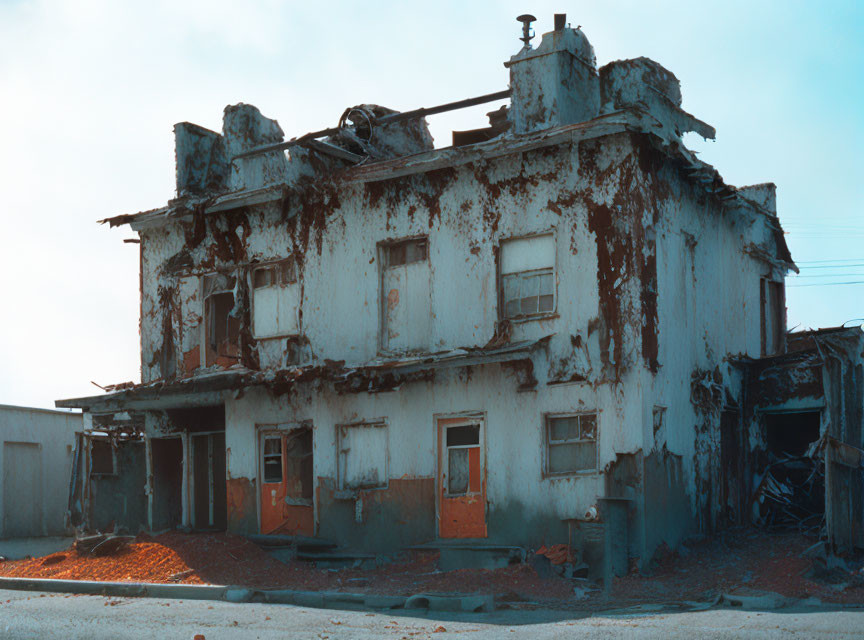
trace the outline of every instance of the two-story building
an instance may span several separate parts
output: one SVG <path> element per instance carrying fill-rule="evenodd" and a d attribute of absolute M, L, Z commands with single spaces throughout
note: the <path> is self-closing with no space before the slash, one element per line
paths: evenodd
<path fill-rule="evenodd" d="M 776 213 L 774 184 L 734 188 L 684 146 L 681 136 L 689 130 L 713 139 L 714 130 L 683 110 L 679 83 L 672 73 L 648 58 L 612 62 L 599 69 L 586 35 L 558 20 L 536 49 L 527 44 L 508 61 L 510 88 L 498 94 L 403 114 L 369 103 L 345 110 L 337 127 L 286 141 L 281 126 L 246 103 L 226 107 L 221 133 L 186 123 L 176 125 L 177 195 L 161 208 L 109 219 L 111 226 L 128 225 L 140 237 L 141 383 L 121 385 L 107 394 L 57 403 L 81 408 L 99 434 L 122 433 L 115 446 L 143 440 L 129 497 L 144 506 L 123 526 L 156 530 L 179 526 L 235 532 L 316 536 L 356 549 L 383 550 L 452 539 L 526 547 L 567 541 L 569 524 L 593 520 L 594 506 L 607 526 L 624 513 L 631 557 L 647 558 L 662 541 L 673 547 L 683 536 L 722 525 L 740 479 L 723 475 L 732 436 L 740 450 L 747 425 L 741 359 L 781 353 L 785 340 L 784 276 L 793 266 Z M 452 146 L 435 149 L 424 116 L 508 96 L 509 105 L 491 113 L 489 127 L 454 133 Z M 89 511 L 83 518 L 95 529 L 117 517 Z M 739 499 L 735 519 L 747 510 Z"/>

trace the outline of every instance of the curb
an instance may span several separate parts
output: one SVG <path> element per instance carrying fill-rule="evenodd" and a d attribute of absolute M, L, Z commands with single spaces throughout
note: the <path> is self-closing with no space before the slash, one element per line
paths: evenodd
<path fill-rule="evenodd" d="M 144 597 L 172 599 L 223 601 L 234 603 L 256 602 L 283 604 L 322 609 L 362 609 L 385 610 L 401 608 L 410 609 L 426 609 L 432 611 L 461 611 L 470 612 L 495 610 L 494 597 L 490 595 L 422 594 L 407 597 L 372 594 L 303 591 L 284 589 L 253 589 L 236 586 L 109 582 L 49 579 L 0 577 L 0 589 L 122 597 Z"/>

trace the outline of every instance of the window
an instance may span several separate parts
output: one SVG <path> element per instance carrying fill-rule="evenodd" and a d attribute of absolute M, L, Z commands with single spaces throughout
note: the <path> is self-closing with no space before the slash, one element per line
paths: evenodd
<path fill-rule="evenodd" d="M 263 469 L 263 483 L 281 483 L 283 474 L 282 451 L 282 435 L 277 436 L 269 436 L 264 438 L 263 461 L 262 459 Z"/>
<path fill-rule="evenodd" d="M 446 493 L 448 497 L 463 495 L 480 492 L 480 424 L 469 424 L 446 428 Z"/>
<path fill-rule="evenodd" d="M 500 297 L 502 313 L 505 318 L 520 318 L 552 313 L 555 309 L 555 288 L 554 277 L 555 251 L 554 238 L 552 234 L 541 235 L 504 241 L 501 245 L 500 266 Z"/>
<path fill-rule="evenodd" d="M 773 355 L 781 351 L 785 326 L 785 306 L 783 284 L 763 278 L 760 281 L 760 322 L 761 355 Z"/>
<path fill-rule="evenodd" d="M 253 308 L 252 312 L 253 332 L 255 338 L 272 338 L 299 334 L 300 287 L 297 282 L 295 260 L 290 259 L 259 267 L 253 271 Z"/>
<path fill-rule="evenodd" d="M 114 452 L 112 444 L 109 440 L 102 440 L 90 439 L 90 471 L 91 475 L 114 475 Z"/>
<path fill-rule="evenodd" d="M 340 488 L 345 489 L 365 489 L 385 487 L 388 483 L 388 442 L 387 427 L 384 422 L 343 425 L 337 427 L 338 437 L 338 457 Z"/>
<path fill-rule="evenodd" d="M 564 474 L 595 470 L 597 466 L 597 413 L 586 413 L 563 416 L 547 416 L 545 425 L 546 437 L 546 471 L 548 475 Z"/>
<path fill-rule="evenodd" d="M 206 338 L 206 366 L 217 364 L 223 366 L 229 366 L 239 361 L 239 345 L 240 319 L 235 314 L 234 309 L 235 305 L 234 290 L 236 283 L 236 277 L 223 274 L 211 274 L 204 277 L 205 322 Z"/>
<path fill-rule="evenodd" d="M 427 260 L 427 242 L 425 238 L 406 240 L 391 244 L 385 246 L 386 254 L 386 262 L 388 267 L 392 267 L 405 265 Z"/>
<path fill-rule="evenodd" d="M 379 255 L 381 267 L 381 327 L 380 346 L 384 351 L 405 352 L 422 352 L 428 350 L 431 342 L 432 327 L 431 296 L 431 274 L 429 266 L 429 247 L 427 238 L 413 238 L 379 245 Z"/>

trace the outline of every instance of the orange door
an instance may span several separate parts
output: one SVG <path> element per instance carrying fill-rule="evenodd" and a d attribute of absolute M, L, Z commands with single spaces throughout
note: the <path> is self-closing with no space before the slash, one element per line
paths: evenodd
<path fill-rule="evenodd" d="M 261 534 L 302 535 L 314 536 L 314 516 L 312 480 L 312 430 L 308 428 L 289 431 L 270 431 L 261 433 Z"/>
<path fill-rule="evenodd" d="M 439 536 L 443 538 L 483 538 L 487 537 L 486 518 L 486 480 L 481 420 L 459 419 L 442 419 L 438 421 L 439 459 L 438 489 L 439 499 Z"/>

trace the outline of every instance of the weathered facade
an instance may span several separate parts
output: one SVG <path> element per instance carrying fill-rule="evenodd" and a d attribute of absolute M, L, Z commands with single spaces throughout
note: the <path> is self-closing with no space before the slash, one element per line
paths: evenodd
<path fill-rule="evenodd" d="M 434 149 L 423 115 L 451 107 L 401 114 L 370 104 L 345 110 L 338 127 L 285 142 L 281 127 L 245 103 L 226 107 L 221 134 L 185 122 L 176 126 L 177 197 L 159 209 L 109 219 L 139 232 L 141 256 L 141 383 L 121 385 L 102 396 L 65 401 L 105 428 L 119 412 L 141 423 L 140 525 L 156 530 L 177 526 L 325 537 L 352 548 L 378 550 L 456 539 L 503 545 L 534 546 L 567 541 L 575 527 L 587 539 L 614 526 L 630 556 L 647 560 L 657 546 L 726 523 L 730 491 L 724 488 L 723 433 L 741 441 L 734 464 L 746 465 L 742 435 L 749 426 L 747 363 L 785 351 L 784 275 L 794 267 L 777 218 L 774 184 L 734 188 L 684 146 L 681 134 L 691 131 L 713 138 L 713 129 L 681 109 L 680 85 L 673 74 L 648 58 L 613 62 L 597 70 L 592 48 L 581 30 L 562 26 L 510 58 L 510 106 L 490 114 L 490 127 L 454 134 L 454 146 Z"/>

